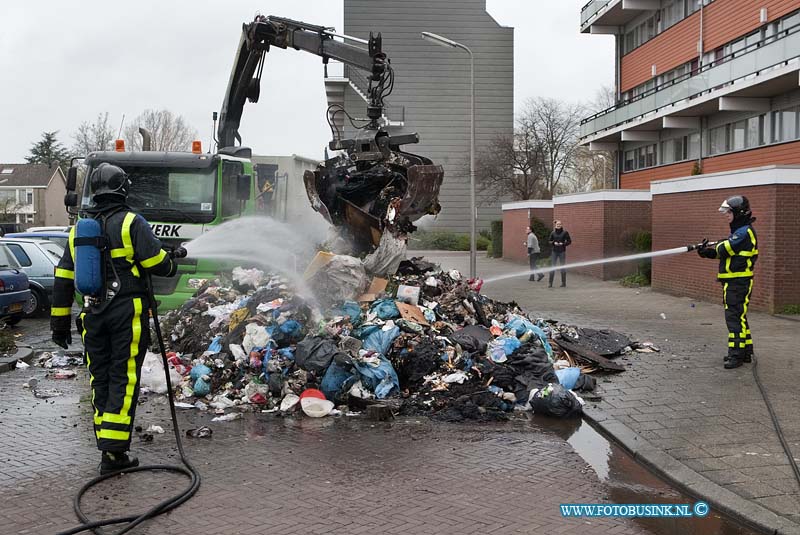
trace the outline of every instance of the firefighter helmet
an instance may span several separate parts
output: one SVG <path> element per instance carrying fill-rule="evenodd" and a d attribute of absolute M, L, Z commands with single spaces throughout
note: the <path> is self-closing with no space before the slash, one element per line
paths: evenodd
<path fill-rule="evenodd" d="M 752 214 L 749 201 L 745 196 L 735 196 L 725 199 L 718 210 L 723 213 L 730 211 L 733 215 L 735 220 L 741 217 L 750 217 Z"/>
<path fill-rule="evenodd" d="M 92 173 L 90 179 L 90 183 L 94 198 L 103 195 L 115 195 L 123 198 L 127 198 L 130 182 L 128 176 L 120 167 L 106 163 L 101 163 Z"/>

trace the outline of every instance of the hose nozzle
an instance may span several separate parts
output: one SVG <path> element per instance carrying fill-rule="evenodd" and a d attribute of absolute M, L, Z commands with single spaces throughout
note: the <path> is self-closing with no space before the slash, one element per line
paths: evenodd
<path fill-rule="evenodd" d="M 698 244 L 693 244 L 687 245 L 687 251 L 691 251 L 708 248 L 712 248 L 716 246 L 717 242 L 711 242 L 705 237 L 702 242 Z"/>

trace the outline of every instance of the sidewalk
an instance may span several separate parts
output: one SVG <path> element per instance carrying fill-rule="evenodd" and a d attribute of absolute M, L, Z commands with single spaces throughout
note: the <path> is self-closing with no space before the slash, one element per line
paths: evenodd
<path fill-rule="evenodd" d="M 603 401 L 587 405 L 587 415 L 629 449 L 642 448 L 642 460 L 668 477 L 749 517 L 772 517 L 757 504 L 797 524 L 800 533 L 800 492 L 754 380 L 750 363 L 732 371 L 722 369 L 727 337 L 722 306 L 659 294 L 646 289 L 631 289 L 609 282 L 568 274 L 568 288 L 557 287 L 560 280 L 556 273 L 556 288 L 548 289 L 546 279 L 539 284 L 519 277 L 484 285 L 483 294 L 504 301 L 516 301 L 532 315 L 588 327 L 609 328 L 626 333 L 636 339 L 653 342 L 663 350 L 659 353 L 638 353 L 629 359 L 628 371 L 599 379 Z M 798 322 L 754 312 L 749 316 L 759 365 L 758 370 L 796 459 L 800 457 L 800 398 L 798 394 Z M 478 273 L 481 278 L 520 271 L 525 266 L 478 256 Z M 467 253 L 425 252 L 425 258 L 467 273 L 469 260 Z"/>

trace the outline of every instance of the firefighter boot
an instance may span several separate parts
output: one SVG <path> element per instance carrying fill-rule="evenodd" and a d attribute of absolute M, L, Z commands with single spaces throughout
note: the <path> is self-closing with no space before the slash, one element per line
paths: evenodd
<path fill-rule="evenodd" d="M 754 354 L 752 350 L 747 350 L 749 351 L 746 351 L 742 359 L 744 363 L 751 363 L 752 361 L 753 354 Z M 730 355 L 726 355 L 724 358 L 724 362 L 726 362 L 730 360 Z"/>
<path fill-rule="evenodd" d="M 728 359 L 725 361 L 724 366 L 725 369 L 733 369 L 742 366 L 744 359 L 744 354 L 733 354 L 728 356 Z"/>
<path fill-rule="evenodd" d="M 139 460 L 134 456 L 130 456 L 124 452 L 113 452 L 103 451 L 100 466 L 100 473 L 103 475 L 125 469 L 139 466 Z"/>

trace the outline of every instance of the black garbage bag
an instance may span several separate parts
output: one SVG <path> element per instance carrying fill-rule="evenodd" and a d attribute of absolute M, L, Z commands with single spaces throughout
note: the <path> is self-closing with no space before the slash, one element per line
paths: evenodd
<path fill-rule="evenodd" d="M 489 330 L 480 325 L 470 325 L 453 333 L 449 338 L 452 342 L 457 343 L 466 351 L 470 353 L 485 353 L 488 343 L 494 338 Z"/>
<path fill-rule="evenodd" d="M 332 340 L 317 336 L 308 336 L 296 345 L 295 362 L 302 369 L 320 374 L 326 370 L 335 356 L 339 351 L 337 346 Z"/>
<path fill-rule="evenodd" d="M 430 374 L 439 369 L 442 362 L 440 358 L 441 351 L 436 344 L 430 341 L 424 340 L 411 349 L 405 351 L 397 357 L 393 359 L 399 378 L 401 389 L 405 389 L 411 387 L 419 387 L 422 383 L 425 376 Z"/>
<path fill-rule="evenodd" d="M 552 384 L 552 383 L 541 389 L 536 390 L 530 400 L 530 404 L 534 414 L 540 414 L 562 418 L 566 418 L 578 416 L 582 415 L 582 406 L 576 395 L 559 384 Z"/>
<path fill-rule="evenodd" d="M 594 377 L 581 373 L 578 378 L 572 390 L 581 391 L 593 391 L 596 386 L 596 381 Z"/>

